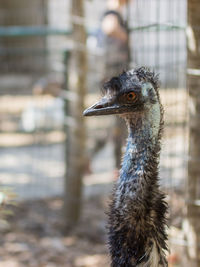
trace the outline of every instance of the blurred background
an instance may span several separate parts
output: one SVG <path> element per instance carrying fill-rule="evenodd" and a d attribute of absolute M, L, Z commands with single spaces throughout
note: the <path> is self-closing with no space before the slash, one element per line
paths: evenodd
<path fill-rule="evenodd" d="M 106 212 L 109 195 L 117 176 L 117 170 L 114 153 L 115 145 L 112 130 L 114 118 L 110 116 L 84 119 L 82 115 L 83 109 L 99 99 L 102 82 L 109 76 L 106 67 L 106 48 L 102 23 L 108 6 L 106 0 L 36 0 L 32 1 L 18 0 L 0 0 L 0 184 L 1 221 L 0 228 L 1 242 L 0 267 L 21 267 L 25 266 L 44 267 L 64 266 L 69 267 L 109 266 L 109 259 L 106 244 Z M 165 126 L 160 167 L 161 187 L 166 192 L 169 205 L 169 239 L 170 255 L 168 256 L 169 266 L 200 266 L 200 134 L 199 111 L 200 95 L 199 91 L 200 77 L 200 53 L 199 49 L 200 37 L 200 3 L 196 0 L 133 0 L 122 6 L 120 14 L 127 37 L 127 49 L 126 69 L 146 65 L 160 74 L 161 86 L 161 97 L 165 112 Z"/>

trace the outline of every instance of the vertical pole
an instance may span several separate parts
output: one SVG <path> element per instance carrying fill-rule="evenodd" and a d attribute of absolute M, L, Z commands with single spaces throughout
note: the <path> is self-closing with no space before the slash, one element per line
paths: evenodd
<path fill-rule="evenodd" d="M 86 92 L 87 59 L 86 54 L 86 33 L 83 21 L 84 15 L 84 0 L 72 0 L 72 21 L 73 31 L 72 35 L 73 41 L 73 49 L 71 52 L 69 68 L 68 75 L 69 73 L 69 89 L 75 96 L 74 100 L 69 102 L 68 110 L 70 119 L 68 126 L 67 138 L 66 161 L 65 185 L 64 208 L 64 222 L 66 231 L 77 223 L 80 217 L 82 193 L 82 182 L 85 166 L 85 126 L 82 114 L 84 107 L 84 100 Z"/>
<path fill-rule="evenodd" d="M 188 254 L 189 258 L 190 266 L 200 267 L 200 198 L 200 15 L 200 0 L 188 0 L 188 15 L 187 46 L 187 63 L 188 73 L 187 80 L 189 91 L 189 149 L 188 172 L 187 195 L 188 199 L 187 204 L 187 218 L 185 226 L 186 227 L 186 235 L 188 242 Z"/>

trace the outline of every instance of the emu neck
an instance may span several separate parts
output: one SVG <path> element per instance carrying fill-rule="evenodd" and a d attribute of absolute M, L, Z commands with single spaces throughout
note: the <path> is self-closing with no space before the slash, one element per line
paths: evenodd
<path fill-rule="evenodd" d="M 138 178 L 141 177 L 141 172 L 145 170 L 145 167 L 147 163 L 151 164 L 152 161 L 158 161 L 158 158 L 153 157 L 154 150 L 160 150 L 160 136 L 161 120 L 160 109 L 157 103 L 149 112 L 149 110 L 142 114 L 132 114 L 125 118 L 128 127 L 129 135 L 128 137 L 126 151 L 122 166 L 122 172 L 121 170 L 120 180 L 136 178 L 134 177 L 137 176 L 137 171 L 140 172 Z"/>
<path fill-rule="evenodd" d="M 113 199 L 109 215 L 109 241 L 112 260 L 111 267 L 123 267 L 127 266 L 132 267 L 138 266 L 143 267 L 149 266 L 154 267 L 167 266 L 164 252 L 167 248 L 165 242 L 166 238 L 165 227 L 165 215 L 167 207 L 164 201 L 164 196 L 160 191 L 158 185 L 158 167 L 160 147 L 160 127 L 161 122 L 160 111 L 156 107 L 147 114 L 133 114 L 126 118 L 129 130 L 129 135 L 127 143 L 127 147 L 123 162 L 119 180 L 118 181 L 113 195 Z"/>

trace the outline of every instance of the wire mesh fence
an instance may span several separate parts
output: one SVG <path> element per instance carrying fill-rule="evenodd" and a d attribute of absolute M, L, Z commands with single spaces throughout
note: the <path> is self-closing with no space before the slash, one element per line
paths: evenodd
<path fill-rule="evenodd" d="M 64 75 L 66 66 L 64 60 L 65 51 L 71 46 L 70 37 L 63 32 L 70 31 L 70 8 L 69 1 L 36 1 L 30 9 L 22 0 L 9 6 L 7 1 L 1 8 L 2 17 L 1 26 L 18 26 L 17 30 L 13 28 L 9 37 L 1 31 L 1 65 L 1 130 L 1 145 L 11 157 L 10 162 L 21 168 L 17 170 L 20 185 L 27 179 L 27 187 L 31 190 L 31 180 L 26 172 L 27 167 L 31 173 L 35 172 L 33 167 L 31 172 L 25 161 L 15 163 L 14 154 L 18 160 L 29 155 L 31 165 L 35 165 L 31 158 L 37 158 L 43 168 L 44 173 L 40 175 L 39 166 L 35 162 L 36 170 L 34 176 L 45 185 L 49 186 L 48 177 L 57 177 L 56 182 L 58 186 L 57 193 L 62 191 L 62 178 L 64 167 L 62 144 L 64 137 L 62 127 L 64 122 L 63 103 L 58 97 L 64 86 Z M 141 0 L 129 4 L 129 9 L 124 11 L 124 16 L 127 17 L 130 30 L 131 67 L 143 65 L 149 66 L 160 74 L 163 101 L 165 109 L 165 132 L 164 149 L 162 155 L 161 167 L 164 185 L 171 190 L 175 187 L 183 187 L 185 174 L 185 155 L 187 147 L 185 126 L 187 122 L 187 94 L 185 88 L 186 47 L 185 43 L 186 7 L 185 1 L 151 1 Z M 103 78 L 103 62 L 102 51 L 98 50 L 95 41 L 100 19 L 106 7 L 104 1 L 86 1 L 86 19 L 76 23 L 85 23 L 91 33 L 88 38 L 88 53 L 89 63 L 88 84 L 89 92 L 95 94 L 99 91 L 100 82 Z M 53 157 L 60 158 L 54 163 L 63 166 L 53 170 L 50 175 L 44 171 L 48 165 L 52 165 Z M 8 174 L 5 170 L 5 166 L 1 160 L 3 170 L 1 174 L 3 183 L 7 183 L 5 177 L 10 177 L 9 168 L 14 170 L 11 163 L 8 167 Z M 179 17 L 176 16 L 177 10 L 181 12 Z M 41 27 L 45 27 L 46 31 L 41 32 Z M 58 35 L 55 31 L 64 30 Z M 22 157 L 18 157 L 18 153 L 22 153 Z M 27 195 L 27 189 L 20 189 L 24 191 Z M 58 174 L 53 175 L 59 168 Z M 56 18 L 59 12 L 59 20 Z M 14 179 L 17 185 L 18 179 Z M 33 191 L 39 191 L 35 187 Z"/>
<path fill-rule="evenodd" d="M 161 174 L 163 186 L 172 191 L 176 188 L 184 191 L 187 165 L 186 163 L 187 147 L 187 102 L 186 79 L 186 40 L 185 36 L 186 18 L 186 2 L 178 0 L 176 1 L 149 1 L 143 0 L 129 3 L 127 10 L 124 10 L 124 17 L 128 20 L 128 24 L 130 29 L 130 42 L 131 58 L 130 67 L 143 66 L 148 66 L 158 73 L 161 81 L 161 96 L 165 111 L 165 137 L 163 141 L 163 149 L 161 161 Z M 92 64 L 98 61 L 99 65 L 94 66 L 95 70 L 100 65 L 101 59 L 101 55 L 90 55 Z M 90 92 L 96 92 L 96 86 L 90 84 L 92 81 L 92 77 L 89 82 Z M 99 68 L 97 72 L 102 79 L 102 73 Z M 98 76 L 91 71 L 88 76 Z M 177 12 L 180 12 L 180 16 L 177 18 Z M 97 3 L 93 1 L 94 7 Z"/>
<path fill-rule="evenodd" d="M 0 55 L 1 59 L 0 68 L 1 72 L 0 79 L 1 124 L 0 128 L 1 140 L 1 184 L 13 186 L 20 198 L 32 198 L 58 194 L 62 192 L 62 179 L 64 171 L 64 155 L 62 143 L 66 137 L 63 131 L 64 117 L 64 101 L 59 97 L 61 90 L 66 88 L 65 75 L 67 68 L 68 32 L 70 26 L 68 16 L 69 14 L 68 1 L 61 1 L 55 5 L 56 1 L 35 1 L 32 3 L 21 0 L 19 1 L 3 1 L 1 5 L 0 50 Z M 55 14 L 60 14 L 59 21 L 55 19 Z"/>

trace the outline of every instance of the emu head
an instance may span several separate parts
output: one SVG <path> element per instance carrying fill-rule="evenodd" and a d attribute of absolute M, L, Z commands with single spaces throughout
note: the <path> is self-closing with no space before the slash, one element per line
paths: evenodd
<path fill-rule="evenodd" d="M 133 70 L 127 71 L 105 83 L 103 87 L 103 93 L 104 95 L 101 100 L 84 111 L 84 116 L 94 116 L 114 114 L 118 114 L 124 117 L 128 117 L 134 113 L 141 114 L 144 112 L 149 110 L 153 106 L 160 103 L 158 91 L 158 77 L 152 72 L 148 68 L 143 67 Z"/>

